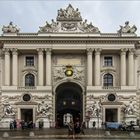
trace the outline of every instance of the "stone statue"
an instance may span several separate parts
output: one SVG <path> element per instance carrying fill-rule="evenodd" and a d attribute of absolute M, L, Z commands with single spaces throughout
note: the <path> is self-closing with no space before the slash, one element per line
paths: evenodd
<path fill-rule="evenodd" d="M 44 102 L 46 101 L 42 101 L 42 102 L 38 104 L 37 112 L 40 114 L 44 116 L 49 116 L 50 115 L 50 111 L 51 107 L 46 103 Z"/>
<path fill-rule="evenodd" d="M 135 111 L 136 113 L 135 106 L 131 100 L 128 105 L 126 105 L 124 112 L 128 115 L 134 115 Z"/>
<path fill-rule="evenodd" d="M 56 68 L 54 72 L 54 79 L 55 81 L 63 79 L 65 76 L 64 72 L 65 74 L 64 67 L 60 68 Z"/>
<path fill-rule="evenodd" d="M 59 11 L 58 9 L 58 14 L 57 18 L 58 20 L 61 19 L 69 20 L 72 19 L 77 19 L 81 20 L 81 16 L 78 8 L 75 10 L 70 3 L 69 5 L 66 9 L 62 9 L 62 7 Z"/>
<path fill-rule="evenodd" d="M 91 116 L 93 117 L 97 117 L 101 116 L 101 106 L 100 101 L 95 101 L 97 102 L 94 102 L 92 106 L 89 107 L 89 111 L 91 112 Z"/>
<path fill-rule="evenodd" d="M 15 115 L 15 113 L 12 107 L 9 103 L 5 103 L 7 104 L 4 104 L 4 112 L 6 116 L 11 116 Z"/>
<path fill-rule="evenodd" d="M 88 24 L 86 18 L 85 21 L 81 22 L 80 23 L 80 27 L 79 25 L 80 30 L 84 31 L 82 32 L 86 32 L 99 33 L 100 32 L 98 28 L 92 25 L 92 23 Z"/>
<path fill-rule="evenodd" d="M 40 28 L 39 32 L 52 32 L 51 26 L 46 20 L 46 25 L 42 27 L 38 27 Z"/>
<path fill-rule="evenodd" d="M 19 28 L 16 27 L 18 26 L 14 26 L 13 23 L 14 22 L 10 22 L 8 26 L 3 26 L 2 29 L 3 33 L 18 33 L 19 32 Z"/>
<path fill-rule="evenodd" d="M 120 26 L 120 30 L 118 30 L 118 33 L 135 33 L 137 29 L 137 28 L 134 24 L 131 28 L 129 25 L 129 21 L 126 21 L 125 24 L 125 26 Z"/>
<path fill-rule="evenodd" d="M 46 20 L 46 25 L 42 27 L 38 27 L 40 28 L 39 32 L 53 32 L 58 30 L 58 23 L 56 23 L 52 18 L 52 23 L 50 25 Z"/>

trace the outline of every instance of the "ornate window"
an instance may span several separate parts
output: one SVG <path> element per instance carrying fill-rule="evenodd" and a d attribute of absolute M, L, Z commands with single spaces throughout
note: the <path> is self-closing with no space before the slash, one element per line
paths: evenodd
<path fill-rule="evenodd" d="M 34 75 L 29 73 L 30 74 L 26 74 L 25 77 L 25 86 L 35 86 L 35 79 Z"/>
<path fill-rule="evenodd" d="M 104 59 L 104 66 L 108 66 L 106 67 L 111 66 L 113 65 L 112 61 L 112 57 L 110 56 L 105 56 Z"/>
<path fill-rule="evenodd" d="M 34 66 L 34 56 L 26 56 L 25 60 L 26 58 L 26 66 Z"/>
<path fill-rule="evenodd" d="M 113 86 L 113 76 L 110 74 L 108 73 L 104 75 L 103 80 L 103 85 L 106 86 Z"/>

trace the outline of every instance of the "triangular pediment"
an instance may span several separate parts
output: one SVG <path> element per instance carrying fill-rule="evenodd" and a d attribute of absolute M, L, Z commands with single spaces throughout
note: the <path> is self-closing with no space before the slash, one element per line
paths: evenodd
<path fill-rule="evenodd" d="M 93 26 L 92 23 L 87 23 L 87 20 L 86 19 L 83 21 L 80 13 L 78 8 L 74 9 L 70 3 L 66 9 L 62 9 L 58 10 L 56 21 L 52 19 L 52 22 L 50 23 L 49 24 L 46 20 L 46 25 L 41 27 L 38 27 L 41 29 L 37 32 L 42 33 L 46 33 L 61 32 L 59 33 L 64 32 L 68 32 L 72 33 L 70 32 L 78 33 L 76 32 L 83 33 L 100 33 L 99 29 L 98 28 L 98 27 Z"/>

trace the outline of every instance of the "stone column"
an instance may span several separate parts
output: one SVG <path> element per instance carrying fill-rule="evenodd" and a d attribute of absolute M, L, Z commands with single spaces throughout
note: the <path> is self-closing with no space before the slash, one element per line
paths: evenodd
<path fill-rule="evenodd" d="M 96 49 L 95 50 L 95 86 L 100 86 L 100 54 L 101 50 L 102 49 L 98 48 Z"/>
<path fill-rule="evenodd" d="M 128 84 L 129 86 L 133 86 L 134 84 L 134 49 L 129 49 L 128 60 Z"/>
<path fill-rule="evenodd" d="M 126 86 L 126 53 L 127 49 L 123 48 L 125 49 L 121 49 L 121 86 Z"/>
<path fill-rule="evenodd" d="M 5 86 L 9 86 L 10 84 L 10 54 L 9 49 L 4 49 L 5 53 L 5 67 L 4 65 L 5 69 Z"/>
<path fill-rule="evenodd" d="M 17 86 L 18 84 L 18 56 L 17 49 L 12 49 L 12 59 L 13 57 L 12 62 L 12 86 Z"/>
<path fill-rule="evenodd" d="M 43 71 L 44 73 L 43 68 L 44 68 L 43 65 L 43 49 L 39 48 L 41 49 L 37 49 L 38 53 L 38 86 L 43 86 L 43 77 L 44 79 L 43 75 Z"/>
<path fill-rule="evenodd" d="M 47 48 L 46 50 L 45 48 L 46 54 L 46 85 L 49 86 L 51 85 L 51 48 Z"/>
<path fill-rule="evenodd" d="M 93 70 L 92 66 L 93 67 L 92 61 L 93 57 L 92 59 L 93 49 L 89 48 L 88 50 L 87 48 L 87 84 L 88 86 L 92 86 L 92 81 L 93 83 L 92 79 L 93 81 L 93 74 L 92 76 Z"/>

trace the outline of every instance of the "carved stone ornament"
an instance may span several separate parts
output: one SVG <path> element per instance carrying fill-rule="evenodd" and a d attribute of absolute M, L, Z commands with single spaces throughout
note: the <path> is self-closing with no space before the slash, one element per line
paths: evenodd
<path fill-rule="evenodd" d="M 77 28 L 77 23 L 62 23 L 61 29 L 64 31 L 75 31 Z"/>
<path fill-rule="evenodd" d="M 78 8 L 75 10 L 72 6 L 70 3 L 66 9 L 62 9 L 62 7 L 59 11 L 58 9 L 58 14 L 57 19 L 58 21 L 65 20 L 82 20 L 80 13 Z"/>
<path fill-rule="evenodd" d="M 87 33 L 85 32 L 96 33 L 100 33 L 99 29 L 96 27 L 92 25 L 92 23 L 87 24 L 87 20 L 83 21 L 82 20 L 80 13 L 77 7 L 76 11 L 72 6 L 72 5 L 68 4 L 70 5 L 65 9 L 62 9 L 62 8 L 59 10 L 58 11 L 57 21 L 52 20 L 52 23 L 48 23 L 46 20 L 46 25 L 41 27 L 38 27 L 41 29 L 37 32 L 41 33 L 45 33 L 60 32 L 82 32 Z"/>
<path fill-rule="evenodd" d="M 131 28 L 129 25 L 129 21 L 126 21 L 124 26 L 120 26 L 120 30 L 119 28 L 118 33 L 122 33 L 120 34 L 125 33 L 132 33 L 132 34 L 136 32 L 137 30 L 137 28 L 134 24 Z"/>
<path fill-rule="evenodd" d="M 59 81 L 63 79 L 69 78 L 77 80 L 81 80 L 79 81 L 84 82 L 84 69 L 80 67 L 72 66 L 64 66 L 62 67 L 58 67 L 54 69 L 54 80 L 55 82 Z"/>
<path fill-rule="evenodd" d="M 45 101 L 42 101 L 42 102 L 38 104 L 37 110 L 38 116 L 47 117 L 49 117 L 51 115 L 51 111 L 52 107 L 48 105 Z"/>
<path fill-rule="evenodd" d="M 4 110 L 3 108 L 5 116 L 14 116 L 15 114 L 15 112 L 12 106 L 7 102 L 8 103 L 3 104 L 4 108 Z"/>
<path fill-rule="evenodd" d="M 90 118 L 94 117 L 98 117 L 101 116 L 101 105 L 100 101 L 95 101 L 91 106 L 87 107 L 86 111 L 87 109 L 87 112 L 90 112 L 88 113 Z"/>
<path fill-rule="evenodd" d="M 56 23 L 52 18 L 52 23 L 50 25 L 46 20 L 46 25 L 42 27 L 38 27 L 41 29 L 37 32 L 44 32 L 42 33 L 47 32 L 57 32 L 59 27 L 58 28 L 58 23 Z"/>
<path fill-rule="evenodd" d="M 100 33 L 100 32 L 98 28 L 98 27 L 93 26 L 91 22 L 89 23 L 91 24 L 88 24 L 86 18 L 85 21 L 81 22 L 80 21 L 79 29 L 83 31 L 84 32 L 89 32 L 96 33 Z"/>
<path fill-rule="evenodd" d="M 18 29 L 16 25 L 13 25 L 13 22 L 10 22 L 8 26 L 3 26 L 2 29 L 3 33 L 18 33 L 20 31 L 19 27 Z"/>
<path fill-rule="evenodd" d="M 128 115 L 134 115 L 136 112 L 136 106 L 133 101 L 130 101 L 128 105 L 124 105 L 124 113 Z"/>

